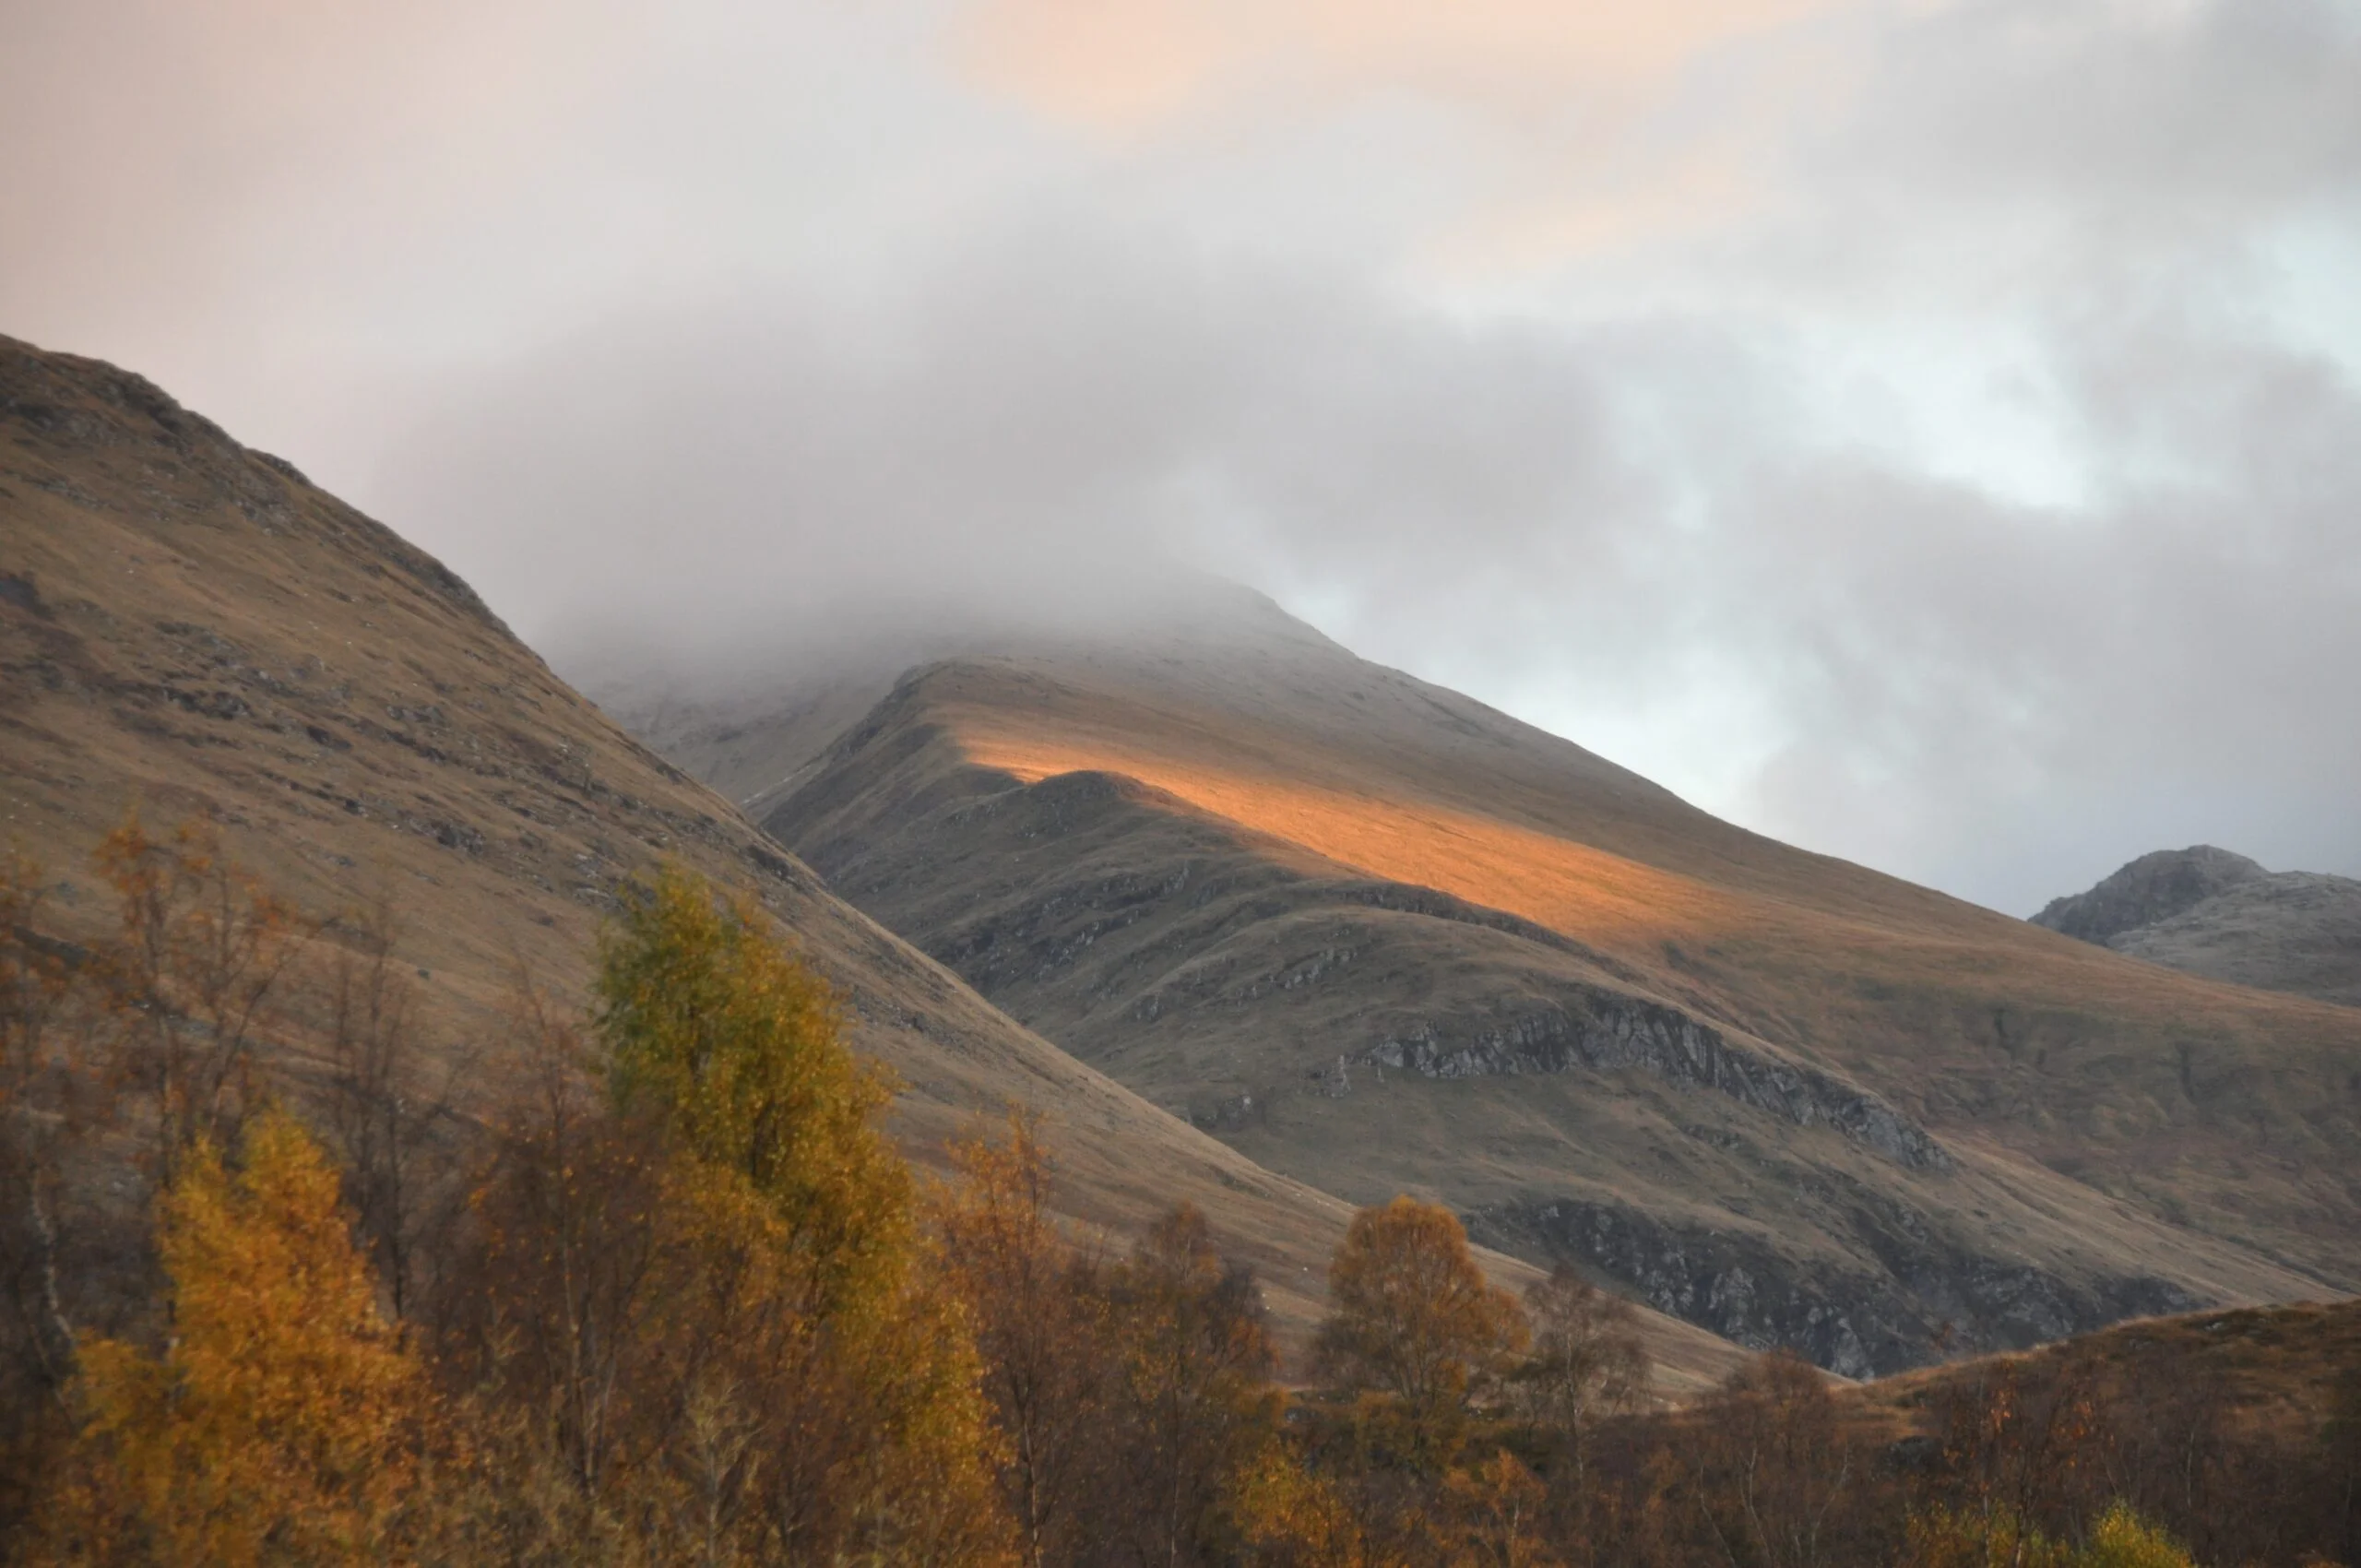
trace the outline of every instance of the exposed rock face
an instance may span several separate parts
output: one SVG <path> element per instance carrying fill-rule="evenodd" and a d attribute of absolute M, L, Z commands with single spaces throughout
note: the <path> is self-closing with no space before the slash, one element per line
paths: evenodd
<path fill-rule="evenodd" d="M 1405 1039 L 1389 1039 L 1362 1051 L 1352 1060 L 1418 1072 L 1430 1079 L 1561 1072 L 1577 1064 L 1600 1069 L 1638 1067 L 1673 1082 L 1726 1094 L 1742 1104 L 1803 1126 L 1826 1125 L 1906 1167 L 1949 1169 L 1952 1159 L 1928 1134 L 1880 1099 L 1820 1071 L 1733 1045 L 1722 1033 L 1675 1008 L 1585 987 L 1567 1004 L 1455 1039 L 1430 1022 Z"/>
<path fill-rule="evenodd" d="M 2086 893 L 2053 901 L 2035 921 L 2038 923 L 2153 963 L 2211 979 L 2361 1006 L 2361 880 L 2311 873 L 2268 873 L 2253 861 L 2218 849 L 2200 846 L 2187 850 L 2157 852 L 2130 863 Z"/>
<path fill-rule="evenodd" d="M 2361 1006 L 2361 881 L 2321 873 L 2283 873 L 2242 884 L 2165 921 L 2119 934 L 2107 944 L 2117 951 L 2185 971 L 2259 988 L 2289 992 L 2346 1005 Z"/>
<path fill-rule="evenodd" d="M 1830 1371 L 1856 1378 L 1884 1374 L 1957 1354 L 2023 1348 L 2130 1317 L 2190 1310 L 2203 1303 L 2173 1282 L 2141 1275 L 2075 1283 L 2049 1271 L 1978 1255 L 1928 1232 L 1923 1216 L 1866 1192 L 1856 1195 L 1853 1218 L 1857 1238 L 1889 1267 L 1875 1272 L 1833 1262 L 1803 1263 L 1749 1231 L 1668 1224 L 1625 1205 L 1565 1199 L 1534 1201 L 1489 1208 L 1468 1217 L 1472 1236 L 1511 1250 L 1534 1241 L 1627 1283 L 1642 1300 L 1754 1349 L 1792 1348 Z"/>
<path fill-rule="evenodd" d="M 2084 893 L 2057 898 L 2032 918 L 2035 923 L 2086 942 L 2105 945 L 2118 934 L 2173 917 L 2234 886 L 2270 874 L 2257 861 L 2217 848 L 2201 845 L 2182 849 L 2155 851 L 2130 861 Z"/>
<path fill-rule="evenodd" d="M 1324 986 L 1362 992 L 1385 982 L 1355 963 L 1387 944 L 1377 932 L 1438 921 L 1467 960 L 1463 980 L 1477 980 L 1476 954 L 1491 967 L 1515 966 L 1516 984 L 1477 996 L 1482 984 L 1425 983 L 1417 1005 L 1380 1014 L 1364 1008 L 1331 1064 L 1324 1056 L 1301 1075 L 1332 1099 L 1348 1092 L 1354 1064 L 1442 1080 L 1634 1068 L 1805 1127 L 1825 1127 L 1910 1169 L 1947 1169 L 1951 1159 L 1933 1137 L 1886 1101 L 1819 1068 L 1784 1059 L 1669 1004 L 1590 981 L 1598 956 L 1548 929 L 1428 887 L 1302 873 L 1255 856 L 1217 824 L 1159 817 L 1148 790 L 1105 772 L 1067 773 L 1017 790 L 985 770 L 968 770 L 895 806 L 863 767 L 833 774 L 773 809 L 764 825 L 785 841 L 808 843 L 813 862 L 847 888 L 923 903 L 930 950 L 989 994 L 1062 991 L 1086 968 L 1096 1008 L 1121 995 L 1121 1020 L 1135 1028 L 1203 1007 L 1230 1014 L 1266 999 Z M 940 911 L 917 875 L 1030 844 L 1054 853 L 1024 896 Z M 906 842 L 890 850 L 879 837 L 813 835 L 809 825 L 850 805 L 874 826 L 890 812 Z M 1252 1114 L 1254 1090 L 1244 1087 L 1196 1119 L 1232 1128 Z M 1138 870 L 1105 870 L 1088 848 L 1103 838 L 1138 857 Z M 928 737 L 923 731 L 881 746 L 888 762 L 907 760 Z M 1328 936 L 1315 951 L 1300 952 L 1298 932 L 1316 919 Z M 1062 1030 L 1085 1054 L 1095 1054 L 1097 1028 Z M 853 749 L 884 731 L 865 726 Z"/>

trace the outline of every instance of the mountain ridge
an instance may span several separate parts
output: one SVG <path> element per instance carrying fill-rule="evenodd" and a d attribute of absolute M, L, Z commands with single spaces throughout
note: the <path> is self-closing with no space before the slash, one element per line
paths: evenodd
<path fill-rule="evenodd" d="M 1539 1260 L 1567 1255 L 1744 1344 L 1792 1343 L 1851 1373 L 1914 1364 L 1936 1343 L 2002 1348 L 2133 1313 L 2350 1287 L 2352 1194 L 2305 1171 L 2335 1169 L 2354 1142 L 2353 1091 L 2334 1064 L 2355 1036 L 2346 1019 L 2176 980 L 1994 913 L 1725 825 L 1569 744 L 1325 643 L 1259 644 L 1235 628 L 1219 658 L 1180 671 L 1153 651 L 1025 649 L 921 664 L 755 809 L 836 886 L 1062 1045 L 1269 1164 L 1360 1198 L 1399 1183 L 1451 1203 L 1478 1233 Z M 2259 1177 L 2233 1101 L 2264 1111 L 2303 1158 L 2285 1179 Z M 718 763 L 681 730 L 669 750 L 693 771 Z M 1845 1137 L 1837 1103 L 1888 1146 Z M 1898 1146 L 1939 1151 L 1914 1168 L 1891 1157 Z M 1752 1076 L 1779 1094 L 1725 1093 Z"/>

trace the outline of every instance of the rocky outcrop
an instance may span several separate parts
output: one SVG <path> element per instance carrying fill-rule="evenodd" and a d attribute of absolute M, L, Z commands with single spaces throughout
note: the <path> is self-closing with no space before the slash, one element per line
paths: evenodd
<path fill-rule="evenodd" d="M 2169 919 L 2118 935 L 2107 945 L 2129 956 L 2211 979 L 2361 1007 L 2361 880 L 2319 873 L 2290 872 L 2247 882 Z"/>
<path fill-rule="evenodd" d="M 1730 1002 L 1717 985 L 1744 946 L 1602 947 L 1440 888 L 1388 879 L 1208 810 L 1114 767 L 1085 767 L 1028 780 L 979 762 L 996 744 L 962 743 L 963 701 L 1003 677 L 961 666 L 911 676 L 764 818 L 846 895 L 1045 1036 L 1268 1166 L 1366 1202 L 1410 1190 L 1447 1202 L 1491 1241 L 1536 1263 L 1571 1256 L 1676 1315 L 1757 1348 L 1788 1345 L 1832 1369 L 1866 1376 L 1982 1348 L 2016 1346 L 2172 1305 L 2233 1274 L 2200 1263 L 2217 1244 L 2146 1221 L 2058 1171 L 1934 1137 L 1916 1101 L 1869 1088 L 1846 1069 L 1882 1048 L 1859 1037 L 1868 1015 Z M 1020 725 L 1053 688 L 1029 674 L 1007 676 L 998 720 Z M 1849 975 L 1847 995 L 1879 1001 L 1869 977 Z M 2006 1081 L 2018 1058 L 2003 1050 L 1987 1068 Z M 2061 944 L 2020 933 L 2037 954 Z"/>
<path fill-rule="evenodd" d="M 2215 847 L 2201 845 L 2177 850 L 2158 850 L 2130 861 L 2084 893 L 2056 898 L 2032 918 L 2034 923 L 2085 942 L 2105 945 L 2118 934 L 2173 917 L 2232 887 L 2269 874 L 2258 862 Z"/>
<path fill-rule="evenodd" d="M 1885 1101 L 1827 1074 L 1739 1047 L 1719 1031 L 1672 1007 L 1602 991 L 1586 991 L 1568 998 L 1568 1004 L 1455 1039 L 1432 1024 L 1408 1038 L 1389 1039 L 1358 1052 L 1355 1060 L 1441 1078 L 1558 1072 L 1579 1066 L 1603 1070 L 1639 1068 L 1678 1084 L 1717 1092 L 1802 1127 L 1824 1126 L 1911 1169 L 1950 1170 L 1951 1158 L 1932 1136 Z"/>
<path fill-rule="evenodd" d="M 1928 1133 L 1887 1101 L 1821 1070 L 1784 1060 L 1669 1004 L 1575 979 L 1585 972 L 1618 977 L 1623 967 L 1556 932 L 1435 889 L 1372 879 L 1308 876 L 1238 852 L 1235 838 L 1211 825 L 1149 811 L 1141 787 L 1104 772 L 1073 772 L 1014 790 L 984 775 L 946 782 L 893 808 L 903 819 L 924 818 L 932 854 L 892 868 L 894 883 L 924 866 L 942 871 L 945 849 L 999 842 L 1014 856 L 1054 841 L 1067 865 L 976 911 L 928 921 L 928 950 L 990 996 L 1017 986 L 1058 987 L 1087 959 L 1097 997 L 1122 1000 L 1130 1022 L 1153 1025 L 1174 1009 L 1238 1010 L 1323 984 L 1362 989 L 1370 978 L 1352 971 L 1375 945 L 1369 911 L 1454 928 L 1461 950 L 1482 949 L 1515 980 L 1476 989 L 1426 987 L 1415 1009 L 1385 1011 L 1333 1036 L 1336 1053 L 1305 1074 L 1313 1093 L 1342 1099 L 1357 1064 L 1442 1079 L 1635 1068 L 1687 1088 L 1719 1094 L 1801 1127 L 1823 1127 L 1913 1170 L 1949 1170 L 1950 1157 Z M 1302 1086 L 1271 1084 L 1191 1102 L 1191 1119 L 1214 1131 L 1254 1124 L 1275 1097 Z M 813 861 L 855 897 L 893 886 L 860 851 L 825 840 L 809 846 Z M 818 786 L 767 825 L 786 838 L 801 813 L 879 794 L 841 779 Z M 890 736 L 874 720 L 845 743 L 848 754 L 882 739 L 884 755 L 899 758 L 923 737 Z M 1086 845 L 1101 833 L 1125 840 L 1138 861 L 1095 866 Z M 1271 939 L 1285 921 L 1299 927 L 1322 915 L 1323 941 L 1305 950 Z"/>
<path fill-rule="evenodd" d="M 1881 1375 L 1957 1355 L 2021 1348 L 2135 1316 L 2191 1310 L 2205 1303 L 2165 1279 L 2130 1276 L 2079 1286 L 2040 1268 L 1987 1256 L 1940 1235 L 1923 1216 L 1892 1199 L 1863 1194 L 1854 1207 L 1851 1240 L 1884 1265 L 1875 1270 L 1792 1255 L 1761 1234 L 1677 1226 L 1620 1204 L 1561 1199 L 1494 1206 L 1465 1216 L 1470 1234 L 1485 1243 L 1531 1253 L 1536 1245 L 1615 1279 L 1648 1303 L 1753 1349 L 1786 1348 L 1842 1376 Z"/>
<path fill-rule="evenodd" d="M 2361 880 L 2314 873 L 2269 873 L 2249 860 L 2208 847 L 2151 854 L 2129 864 L 2086 893 L 2053 901 L 2034 921 L 2142 960 L 2205 978 L 2361 1006 Z"/>

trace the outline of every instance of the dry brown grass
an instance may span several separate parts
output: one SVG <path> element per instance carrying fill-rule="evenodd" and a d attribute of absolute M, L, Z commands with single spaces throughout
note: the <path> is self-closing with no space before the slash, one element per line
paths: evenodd
<path fill-rule="evenodd" d="M 2194 1390 L 2217 1402 L 2232 1426 L 2282 1431 L 2308 1440 L 2329 1417 L 2340 1378 L 2361 1372 L 2361 1300 L 2329 1302 L 2305 1301 L 2136 1320 L 2027 1352 L 1952 1363 L 1854 1386 L 1843 1396 L 1850 1410 L 1869 1427 L 1898 1432 L 1923 1431 L 1945 1400 L 1989 1384 L 2000 1372 L 2035 1385 L 2074 1372 L 2091 1378 L 2105 1399 L 2120 1405 L 2118 1419 L 2136 1427 L 2142 1405 L 2187 1398 Z"/>

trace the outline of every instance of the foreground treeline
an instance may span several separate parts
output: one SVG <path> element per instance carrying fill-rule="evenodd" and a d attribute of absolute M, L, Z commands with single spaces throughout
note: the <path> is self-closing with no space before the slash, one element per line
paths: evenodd
<path fill-rule="evenodd" d="M 112 930 L 77 944 L 53 934 L 37 867 L 17 861 L 0 877 L 0 1557 L 37 1563 L 901 1563 L 1398 1565 L 2149 1565 L 2361 1560 L 2361 1378 L 2289 1416 L 2171 1367 L 2053 1355 L 1934 1384 L 1903 1423 L 1789 1358 L 1765 1357 L 1701 1402 L 1661 1408 L 1626 1305 L 1563 1272 L 1517 1299 L 1489 1286 L 1449 1213 L 1406 1198 L 1357 1215 L 1330 1270 L 1332 1313 L 1301 1365 L 1282 1368 L 1253 1283 L 1185 1206 L 1125 1242 L 1074 1236 L 1053 1218 L 1054 1160 L 1023 1116 L 955 1151 L 948 1182 L 916 1177 L 878 1126 L 894 1085 L 844 1048 L 826 990 L 774 943 L 758 910 L 676 873 L 638 891 L 607 928 L 588 1012 L 562 1009 L 519 979 L 503 1037 L 472 1052 L 429 1047 L 390 910 L 308 922 L 224 862 L 200 831 L 155 839 L 131 824 L 100 849 Z"/>

